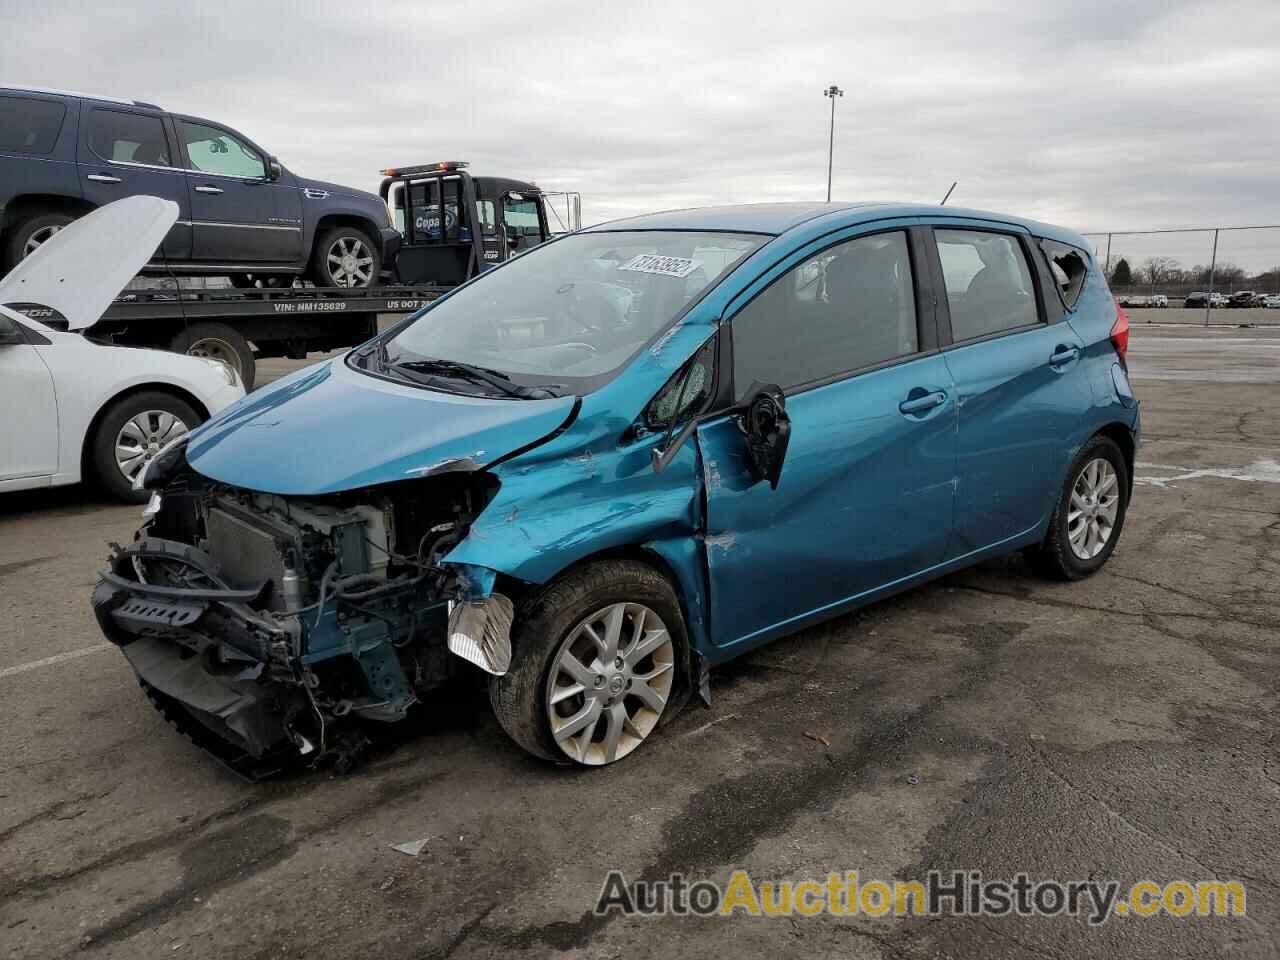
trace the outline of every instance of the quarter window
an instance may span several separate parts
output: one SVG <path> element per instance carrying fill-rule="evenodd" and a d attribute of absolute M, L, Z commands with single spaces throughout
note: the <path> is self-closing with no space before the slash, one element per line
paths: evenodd
<path fill-rule="evenodd" d="M 1056 241 L 1045 239 L 1040 244 L 1048 257 L 1051 270 L 1067 310 L 1073 310 L 1082 290 L 1087 273 L 1088 255 L 1075 247 Z"/>
<path fill-rule="evenodd" d="M 1030 270 L 1018 241 L 1009 235 L 975 231 L 938 229 L 934 231 L 945 283 L 950 311 L 953 340 L 959 342 L 1040 322 Z"/>
<path fill-rule="evenodd" d="M 912 275 L 906 235 L 900 231 L 855 239 L 824 250 L 779 277 L 732 319 L 735 398 L 742 401 L 753 382 L 774 383 L 789 389 L 915 353 L 919 345 Z"/>
<path fill-rule="evenodd" d="M 65 105 L 56 102 L 14 97 L 0 97 L 0 153 L 35 155 L 47 155 L 53 150 L 65 116 Z"/>
<path fill-rule="evenodd" d="M 161 119 L 157 116 L 98 109 L 91 114 L 89 140 L 90 150 L 103 159 L 165 167 L 172 166 L 168 143 Z"/>
<path fill-rule="evenodd" d="M 257 152 L 223 129 L 179 120 L 179 127 L 190 162 L 194 169 L 212 174 L 262 180 L 266 175 L 265 163 Z"/>

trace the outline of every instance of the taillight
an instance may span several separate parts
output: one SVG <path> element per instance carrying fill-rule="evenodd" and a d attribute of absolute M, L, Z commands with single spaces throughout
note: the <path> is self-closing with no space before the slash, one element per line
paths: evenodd
<path fill-rule="evenodd" d="M 1124 309 L 1117 304 L 1116 309 L 1116 319 L 1110 332 L 1110 339 L 1121 361 L 1127 367 L 1127 352 L 1129 340 L 1129 321 Z"/>

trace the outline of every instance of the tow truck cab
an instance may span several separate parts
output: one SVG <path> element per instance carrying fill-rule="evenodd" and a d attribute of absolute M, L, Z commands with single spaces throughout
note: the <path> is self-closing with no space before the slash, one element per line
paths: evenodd
<path fill-rule="evenodd" d="M 403 240 L 396 264 L 400 282 L 458 285 L 486 269 L 543 242 L 556 234 L 580 228 L 580 196 L 575 193 L 548 193 L 529 182 L 499 177 L 475 177 L 466 172 L 466 162 L 447 161 L 429 164 L 385 169 L 379 191 Z"/>

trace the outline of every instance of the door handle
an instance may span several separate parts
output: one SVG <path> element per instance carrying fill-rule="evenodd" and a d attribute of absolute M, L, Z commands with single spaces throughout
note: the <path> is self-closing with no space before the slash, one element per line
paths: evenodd
<path fill-rule="evenodd" d="M 1079 349 L 1073 346 L 1065 345 L 1059 345 L 1051 356 L 1049 360 L 1050 365 L 1055 367 L 1065 365 L 1076 359 L 1079 355 Z"/>
<path fill-rule="evenodd" d="M 902 401 L 899 405 L 900 412 L 907 415 L 911 415 L 923 413 L 940 405 L 946 401 L 946 393 L 942 391 L 935 391 L 927 394 Z"/>
<path fill-rule="evenodd" d="M 120 177 L 103 174 L 89 174 L 86 178 L 87 180 L 100 183 L 118 183 L 122 182 Z"/>
<path fill-rule="evenodd" d="M 212 194 L 216 195 L 224 192 L 221 188 L 209 185 L 201 185 L 194 188 L 196 192 L 199 192 L 205 194 Z"/>

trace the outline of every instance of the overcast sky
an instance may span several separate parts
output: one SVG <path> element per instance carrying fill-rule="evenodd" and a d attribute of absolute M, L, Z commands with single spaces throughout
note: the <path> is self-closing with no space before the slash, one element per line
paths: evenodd
<path fill-rule="evenodd" d="M 837 103 L 834 196 L 844 199 L 936 200 L 958 179 L 951 203 L 1023 214 L 1087 230 L 1280 222 L 1280 3 L 1157 0 L 958 3 L 925 2 L 614 2 L 322 2 L 119 0 L 113 5 L 0 0 L 5 27 L 0 80 L 137 98 L 229 123 L 277 154 L 294 172 L 375 190 L 381 166 L 444 159 L 470 160 L 474 171 L 533 179 L 544 188 L 581 191 L 586 223 L 661 208 L 765 200 L 821 199 L 825 196 L 829 105 L 821 90 L 834 81 L 846 91 Z M 1265 238 L 1237 236 L 1241 264 L 1280 261 L 1280 231 Z"/>

